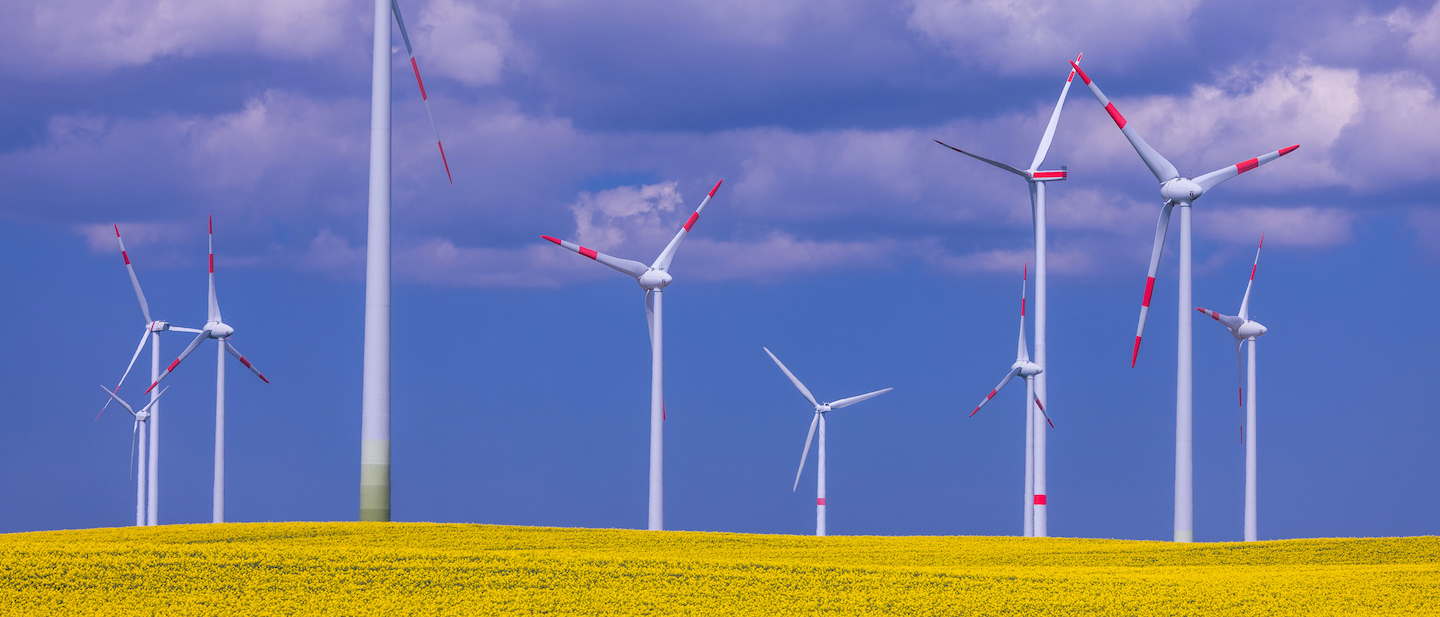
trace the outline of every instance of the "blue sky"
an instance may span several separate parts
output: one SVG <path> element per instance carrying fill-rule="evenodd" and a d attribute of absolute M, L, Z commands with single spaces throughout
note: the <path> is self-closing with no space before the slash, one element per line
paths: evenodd
<path fill-rule="evenodd" d="M 832 534 L 1019 534 L 1024 395 L 1006 390 L 976 418 L 964 417 L 1013 360 L 1016 276 L 1032 250 L 1024 184 L 931 143 L 936 138 L 1023 166 L 1031 155 L 1075 53 L 1136 129 L 1180 168 L 1197 174 L 1298 142 L 1297 152 L 1218 188 L 1195 207 L 1195 303 L 1233 314 L 1261 231 L 1267 234 L 1252 311 L 1271 330 L 1260 342 L 1260 537 L 1434 534 L 1440 423 L 1422 385 L 1440 363 L 1429 345 L 1440 334 L 1426 317 L 1440 260 L 1439 151 L 1440 3 L 1310 3 L 1302 14 L 1254 2 L 970 1 L 732 3 L 414 1 L 403 4 L 456 183 L 448 186 L 401 46 L 394 57 L 394 517 L 407 520 L 616 527 L 644 525 L 649 373 L 641 290 L 623 276 L 540 240 L 547 233 L 648 263 L 717 179 L 726 181 L 676 259 L 666 299 L 667 528 L 802 534 L 813 530 L 814 468 L 789 492 L 811 412 L 760 349 L 767 345 L 823 399 L 894 386 L 894 392 L 830 416 L 829 526 Z M 129 419 L 112 410 L 92 421 L 143 326 L 110 230 L 119 222 L 156 317 L 192 326 L 204 321 L 205 215 L 215 214 L 218 294 L 237 346 L 272 379 L 268 386 L 231 364 L 228 385 L 229 520 L 349 520 L 357 515 L 371 8 L 356 0 L 265 0 L 248 5 L 68 0 L 0 6 L 0 274 L 11 299 L 0 310 L 14 329 L 4 361 L 11 422 L 1 437 L 0 532 L 130 524 L 135 487 L 126 474 Z M 1172 533 L 1176 232 L 1172 232 L 1138 368 L 1127 366 L 1158 204 L 1152 177 L 1087 90 L 1073 90 L 1046 166 L 1069 165 L 1071 179 L 1051 188 L 1050 526 L 1052 535 L 1168 539 Z M 1222 327 L 1196 319 L 1196 539 L 1239 540 L 1244 481 L 1230 338 Z M 214 352 L 194 355 L 167 384 L 161 523 L 209 521 Z M 162 343 L 168 359 L 186 342 L 173 336 Z"/>

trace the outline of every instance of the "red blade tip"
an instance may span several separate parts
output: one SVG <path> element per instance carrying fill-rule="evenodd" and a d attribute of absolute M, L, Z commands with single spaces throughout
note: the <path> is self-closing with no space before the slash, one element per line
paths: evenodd
<path fill-rule="evenodd" d="M 709 197 L 713 197 L 723 181 L 723 180 L 717 181 L 717 183 L 708 194 Z"/>
<path fill-rule="evenodd" d="M 561 244 L 561 240 L 547 235 L 542 235 L 542 238 L 558 245 Z"/>
<path fill-rule="evenodd" d="M 1279 156 L 1283 156 L 1293 151 L 1300 146 L 1298 144 L 1279 150 Z"/>

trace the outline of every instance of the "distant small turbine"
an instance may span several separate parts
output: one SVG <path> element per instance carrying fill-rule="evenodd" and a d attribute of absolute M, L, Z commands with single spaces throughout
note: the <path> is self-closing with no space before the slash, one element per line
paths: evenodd
<path fill-rule="evenodd" d="M 1009 372 L 995 388 L 991 390 L 970 415 L 971 418 L 1017 375 L 1024 378 L 1027 386 L 1026 421 L 1026 447 L 1024 517 L 1024 536 L 1048 537 L 1047 519 L 1044 515 L 1047 501 L 1045 476 L 1034 472 L 1043 466 L 1044 451 L 1036 448 L 1037 435 L 1045 430 L 1036 421 L 1035 413 L 1037 409 L 1053 429 L 1053 424 L 1036 394 L 1034 385 L 1037 377 L 1043 372 L 1043 368 L 1030 360 L 1025 332 L 1026 296 L 1026 284 L 1028 280 L 1028 267 L 1022 274 L 1022 300 L 1017 357 Z"/>
<path fill-rule="evenodd" d="M 212 522 L 219 523 L 224 521 L 225 465 L 225 353 L 230 353 L 267 384 L 269 380 L 243 356 L 228 340 L 235 330 L 223 321 L 216 295 L 214 273 L 213 240 L 213 217 L 209 223 L 209 268 L 208 319 L 204 327 L 181 354 L 160 374 L 146 391 L 150 392 L 205 340 L 214 339 L 218 341 L 217 354 L 214 480 L 212 499 Z"/>
<path fill-rule="evenodd" d="M 657 258 L 650 266 L 632 260 L 614 257 L 576 244 L 549 236 L 541 236 L 546 240 L 635 278 L 641 287 L 646 290 L 646 310 L 652 350 L 652 367 L 649 495 L 648 512 L 648 530 L 663 530 L 663 424 L 665 417 L 663 393 L 663 350 L 662 291 L 673 280 L 668 270 L 680 243 L 684 240 L 724 180 L 715 185 L 691 216 Z"/>
<path fill-rule="evenodd" d="M 826 425 L 825 414 L 833 410 L 843 408 L 888 392 L 894 388 L 888 388 L 828 403 L 820 403 L 790 370 L 767 348 L 762 347 L 765 351 L 790 380 L 801 394 L 814 408 L 814 418 L 810 427 L 792 492 L 796 490 L 811 446 L 818 429 L 819 437 L 817 461 L 817 509 L 816 536 L 826 536 Z"/>
<path fill-rule="evenodd" d="M 150 417 L 150 409 L 155 406 L 159 398 L 168 388 L 160 390 L 152 400 L 137 412 L 116 393 L 118 386 L 113 390 L 101 385 L 109 397 L 120 404 L 134 419 L 132 430 L 132 443 L 130 449 L 131 460 L 126 470 L 136 467 L 136 451 L 138 442 L 138 453 L 139 463 L 136 475 L 137 482 L 136 513 L 137 519 L 136 526 L 144 526 L 146 522 L 146 485 L 145 481 L 146 451 L 145 439 L 142 428 Z"/>
<path fill-rule="evenodd" d="M 138 427 L 141 465 L 137 474 L 137 483 L 144 487 L 146 506 L 143 512 L 137 512 L 137 525 L 158 525 L 159 489 L 160 417 L 157 392 L 152 392 L 150 402 L 146 407 L 149 411 Z M 114 228 L 125 265 L 145 321 L 145 330 L 128 366 L 114 390 L 117 394 L 148 340 L 151 346 L 151 381 L 159 379 L 160 367 L 159 333 L 169 331 L 199 333 L 198 329 L 176 326 L 167 321 L 152 320 L 148 305 L 123 242 L 117 224 Z M 149 438 L 148 458 L 146 454 L 146 435 L 148 431 Z M 108 408 L 109 398 L 100 413 Z"/>
<path fill-rule="evenodd" d="M 1258 259 L 1264 238 L 1262 234 L 1238 316 L 1228 316 L 1197 306 L 1196 310 L 1211 317 L 1226 327 L 1235 339 L 1239 369 L 1242 373 L 1240 389 L 1240 400 L 1245 409 L 1245 424 L 1242 428 L 1241 439 L 1246 448 L 1244 532 L 1245 542 L 1258 540 L 1257 516 L 1256 371 L 1256 338 L 1266 333 L 1267 328 L 1249 317 L 1249 298 L 1255 275 L 1258 268 Z M 1244 341 L 1249 341 L 1248 372 L 1241 356 L 1241 346 Z"/>

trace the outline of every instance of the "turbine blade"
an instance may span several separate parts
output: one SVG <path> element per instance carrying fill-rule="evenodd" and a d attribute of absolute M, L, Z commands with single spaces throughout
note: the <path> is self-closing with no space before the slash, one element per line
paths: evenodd
<path fill-rule="evenodd" d="M 1263 247 L 1264 234 L 1263 233 L 1257 251 L 1250 276 L 1247 286 L 1238 317 L 1243 321 L 1249 320 L 1249 308 L 1248 304 L 1251 290 L 1258 266 L 1258 260 L 1260 252 Z"/>
<path fill-rule="evenodd" d="M 1155 176 L 1159 182 L 1163 183 L 1179 176 L 1178 172 L 1172 164 L 1149 145 L 1128 123 L 1108 98 L 1078 65 L 1078 63 L 1072 61 L 1071 65 L 1082 80 L 1086 84 L 1114 121 Z"/>
<path fill-rule="evenodd" d="M 1039 168 L 1047 154 L 1065 102 L 1076 71 L 1072 67 L 1053 112 L 1029 170 L 1033 171 Z M 1083 57 L 1083 52 L 1074 60 L 1077 64 Z"/>
<path fill-rule="evenodd" d="M 1025 327 L 1026 305 L 1026 295 L 1028 283 L 1028 262 L 1025 266 L 1022 282 L 1022 299 L 1020 320 L 1019 339 L 1017 350 L 1017 361 L 1029 362 L 1028 348 L 1026 340 Z"/>
<path fill-rule="evenodd" d="M 1040 400 L 1038 396 L 1036 396 L 1034 401 L 1037 407 L 1041 412 L 1052 429 L 1056 427 L 1055 426 L 1049 416 Z"/>
<path fill-rule="evenodd" d="M 817 407 L 819 404 L 808 389 L 794 375 L 768 348 L 762 347 L 764 350 L 781 369 L 808 402 Z"/>
<path fill-rule="evenodd" d="M 795 481 L 792 487 L 792 493 L 798 488 L 798 482 L 803 471 L 818 423 L 820 416 L 820 412 L 816 412 L 808 433 L 804 450 L 802 452 L 802 457 Z"/>
<path fill-rule="evenodd" d="M 137 359 L 139 354 L 143 349 L 147 340 L 152 335 L 147 325 L 146 331 L 142 334 L 142 338 L 134 353 L 130 362 L 120 380 L 115 388 L 116 393 L 128 375 Z M 107 400 L 101 411 L 96 415 L 96 421 L 107 408 L 112 399 Z"/>
<path fill-rule="evenodd" d="M 654 317 L 653 294 L 653 290 L 647 288 L 645 296 L 645 302 L 647 325 L 647 334 L 649 337 L 653 355 L 654 349 Z"/>
<path fill-rule="evenodd" d="M 107 393 L 107 395 L 116 401 L 128 412 L 133 416 L 137 414 L 136 413 L 131 406 L 118 396 L 116 392 L 102 385 L 99 386 Z"/>
<path fill-rule="evenodd" d="M 854 404 L 884 394 L 894 389 L 888 387 L 883 389 L 868 393 L 843 399 L 829 403 L 830 409 L 840 409 Z"/>
<path fill-rule="evenodd" d="M 989 164 L 1009 172 L 1020 176 L 1028 180 L 1031 176 L 1026 172 L 1003 163 L 974 154 L 944 143 L 937 140 L 933 140 L 938 144 L 962 154 Z"/>
<path fill-rule="evenodd" d="M 1244 366 L 1241 349 L 1242 339 L 1236 339 L 1237 365 L 1239 381 L 1239 399 L 1240 421 L 1241 445 L 1245 443 L 1246 413 L 1244 401 L 1244 389 L 1245 383 Z M 1252 339 L 1251 345 L 1254 344 Z"/>
<path fill-rule="evenodd" d="M 266 377 L 255 367 L 229 342 L 228 338 L 220 340 L 228 352 L 241 362 L 244 366 L 250 370 L 266 383 L 270 383 Z"/>
<path fill-rule="evenodd" d="M 158 403 L 161 398 L 168 390 L 170 386 L 168 386 L 160 391 L 153 400 L 149 401 L 138 413 L 145 412 Z"/>
<path fill-rule="evenodd" d="M 210 337 L 208 331 L 202 331 L 172 363 L 167 368 L 163 370 L 159 376 L 144 392 L 147 394 L 162 381 L 189 355 L 206 339 Z"/>
<path fill-rule="evenodd" d="M 986 404 L 1011 380 L 1019 373 L 1020 367 L 1014 367 L 1003 379 L 981 402 L 969 416 L 972 417 Z"/>
<path fill-rule="evenodd" d="M 575 252 L 637 279 L 649 269 L 643 264 L 636 261 L 615 257 L 566 241 L 549 236 L 542 235 L 543 239 Z"/>
<path fill-rule="evenodd" d="M 1196 310 L 1210 317 L 1233 331 L 1243 324 L 1244 320 L 1234 316 L 1229 316 L 1201 307 L 1196 307 Z"/>
<path fill-rule="evenodd" d="M 1206 191 L 1223 182 L 1281 157 L 1297 149 L 1299 145 L 1294 145 L 1207 173 L 1193 180 Z"/>
<path fill-rule="evenodd" d="M 1157 225 L 1157 229 L 1148 271 L 1147 279 L 1132 357 L 1132 369 L 1136 364 L 1138 354 L 1153 291 L 1160 258 L 1168 228 L 1168 224 L 1173 208 L 1173 202 L 1167 201 L 1163 207 Z"/>
<path fill-rule="evenodd" d="M 209 268 L 208 321 L 213 322 L 218 322 L 222 321 L 215 290 L 213 246 L 213 215 L 208 219 L 209 235 Z"/>
<path fill-rule="evenodd" d="M 148 326 L 152 321 L 147 302 L 125 248 L 118 228 L 118 224 L 114 224 L 114 228 L 126 267 L 144 317 Z"/>
<path fill-rule="evenodd" d="M 663 271 L 667 271 L 680 244 L 690 231 L 703 211 L 711 200 L 723 181 L 722 178 L 712 189 L 681 229 L 663 251 L 651 267 Z"/>
<path fill-rule="evenodd" d="M 425 109 L 442 159 L 449 183 L 453 186 L 453 179 L 433 115 L 426 90 L 418 68 L 418 64 L 400 10 L 397 0 L 391 0 L 392 11 L 395 17 L 409 56 L 412 69 L 415 75 Z"/>

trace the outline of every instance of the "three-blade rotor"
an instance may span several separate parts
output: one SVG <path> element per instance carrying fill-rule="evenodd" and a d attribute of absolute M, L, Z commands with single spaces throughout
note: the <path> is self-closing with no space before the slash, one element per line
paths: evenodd
<path fill-rule="evenodd" d="M 1028 352 L 1028 347 L 1026 338 L 1025 321 L 1027 311 L 1028 263 L 1022 272 L 1022 296 L 1019 333 L 1016 359 L 1010 370 L 997 386 L 991 390 L 969 416 L 972 417 L 1015 377 L 1020 376 L 1029 379 L 1042 372 L 1043 368 L 1031 361 Z M 1037 395 L 1035 402 L 1040 403 Z"/>
<path fill-rule="evenodd" d="M 1072 68 L 1080 76 L 1161 184 L 1161 194 L 1164 204 L 1159 218 L 1148 271 L 1146 285 L 1132 356 L 1132 368 L 1136 365 L 1141 342 L 1172 209 L 1177 205 L 1186 207 L 1218 184 L 1277 159 L 1296 150 L 1300 146 L 1294 145 L 1207 173 L 1192 179 L 1180 177 L 1174 165 L 1156 151 L 1139 135 L 1094 82 L 1076 63 L 1072 62 Z"/>
<path fill-rule="evenodd" d="M 196 336 L 180 355 L 167 366 L 145 392 L 148 393 L 176 369 L 181 362 L 192 353 L 207 339 L 216 339 L 227 351 L 264 382 L 269 383 L 267 378 L 229 342 L 229 337 L 234 333 L 234 329 L 223 322 L 217 299 L 214 272 L 213 233 L 213 216 L 208 223 L 209 232 L 208 276 L 209 284 L 209 320 L 202 330 L 171 328 L 178 330 L 197 332 Z"/>
<path fill-rule="evenodd" d="M 887 388 L 827 403 L 818 402 L 808 388 L 766 347 L 762 347 L 767 354 L 783 372 L 800 393 L 814 408 L 814 416 L 808 432 L 802 457 L 792 490 L 796 490 L 808 456 L 822 414 L 867 400 L 891 391 L 894 388 Z"/>

